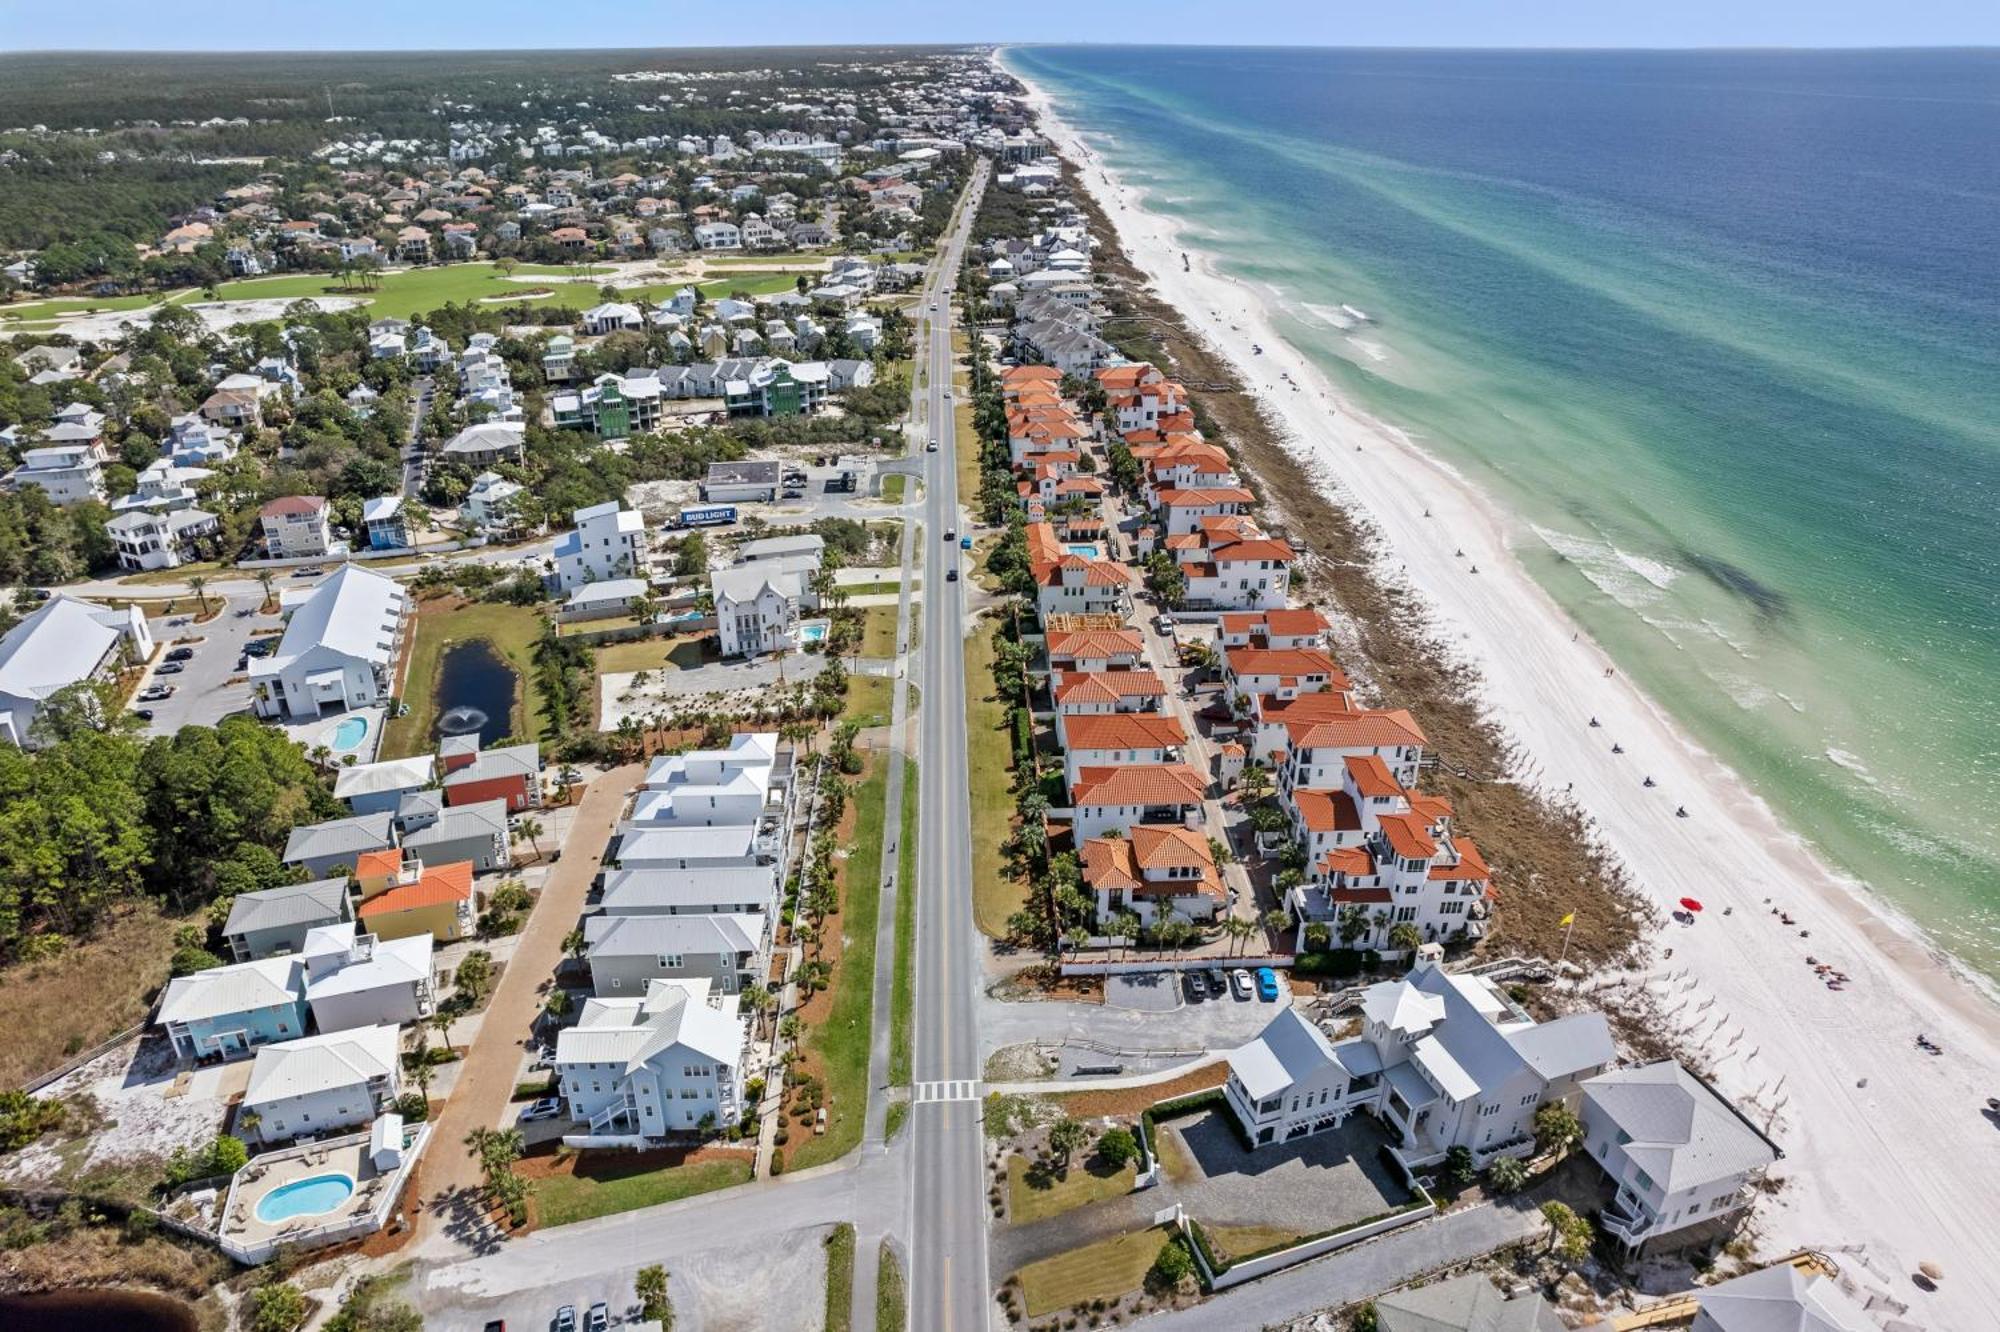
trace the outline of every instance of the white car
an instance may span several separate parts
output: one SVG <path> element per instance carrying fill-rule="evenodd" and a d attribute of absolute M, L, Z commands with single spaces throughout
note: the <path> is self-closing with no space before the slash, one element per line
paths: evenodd
<path fill-rule="evenodd" d="M 546 1097 L 533 1102 L 520 1113 L 518 1123 L 528 1123 L 557 1118 L 562 1112 L 562 1101 L 556 1097 Z"/>
<path fill-rule="evenodd" d="M 1242 1001 L 1250 1000 L 1252 993 L 1252 984 L 1249 970 L 1238 968 L 1231 971 L 1230 976 L 1231 988 L 1235 998 Z"/>

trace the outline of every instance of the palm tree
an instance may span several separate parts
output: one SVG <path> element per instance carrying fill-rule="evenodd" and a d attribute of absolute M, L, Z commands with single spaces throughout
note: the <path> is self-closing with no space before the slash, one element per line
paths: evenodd
<path fill-rule="evenodd" d="M 271 605 L 273 599 L 274 575 L 269 569 L 260 569 L 256 575 L 263 594 L 263 599 L 260 609 Z"/>
<path fill-rule="evenodd" d="M 188 585 L 198 598 L 201 618 L 206 619 L 208 615 L 208 608 L 205 596 L 206 577 L 201 575 L 193 575 L 188 580 Z"/>
<path fill-rule="evenodd" d="M 1231 942 L 1231 955 L 1240 952 L 1243 943 L 1256 932 L 1257 927 L 1255 923 L 1243 917 L 1231 916 L 1224 921 L 1222 928 Z"/>
<path fill-rule="evenodd" d="M 1286 911 L 1275 908 L 1263 914 L 1260 921 L 1266 931 L 1272 934 L 1281 934 L 1289 926 L 1291 919 Z"/>
<path fill-rule="evenodd" d="M 541 856 L 538 839 L 545 830 L 539 820 L 529 817 L 519 819 L 514 823 L 513 834 L 516 840 L 525 839 L 530 841 L 537 857 Z"/>

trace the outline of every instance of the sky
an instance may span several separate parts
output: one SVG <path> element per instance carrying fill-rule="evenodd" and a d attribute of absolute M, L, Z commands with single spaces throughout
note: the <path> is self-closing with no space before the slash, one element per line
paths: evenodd
<path fill-rule="evenodd" d="M 1451 47 L 2000 46 L 2000 0 L 1347 0 L 986 0 L 764 0 L 744 5 L 698 5 L 688 0 L 482 0 L 468 6 L 392 0 L 343 0 L 337 4 L 274 3 L 245 8 L 163 4 L 158 0 L 90 0 L 68 5 L 39 0 L 0 0 L 0 51 L 50 50 L 402 49 L 697 46 L 770 44 L 941 43 L 1002 41 Z"/>

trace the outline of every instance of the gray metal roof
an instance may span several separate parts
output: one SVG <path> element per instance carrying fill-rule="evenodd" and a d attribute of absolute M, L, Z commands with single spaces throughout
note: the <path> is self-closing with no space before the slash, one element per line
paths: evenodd
<path fill-rule="evenodd" d="M 388 810 L 296 827 L 290 832 L 282 859 L 288 864 L 335 855 L 347 856 L 392 845 L 391 825 L 392 817 Z"/>
<path fill-rule="evenodd" d="M 1509 1300 L 1485 1275 L 1473 1274 L 1381 1296 L 1374 1303 L 1380 1332 L 1565 1332 L 1565 1326 L 1547 1300 L 1537 1292 Z"/>
<path fill-rule="evenodd" d="M 1778 1159 L 1779 1151 L 1715 1091 L 1671 1059 L 1651 1064 L 1606 1072 L 1582 1083 L 1587 1114 L 1600 1114 L 1629 1138 L 1621 1149 L 1668 1194 L 1765 1168 Z"/>
<path fill-rule="evenodd" d="M 1786 1263 L 1725 1281 L 1703 1291 L 1697 1296 L 1701 1311 L 1695 1325 L 1699 1332 L 1881 1332 L 1878 1326 L 1853 1299 L 1827 1278 L 1809 1275 Z"/>
<path fill-rule="evenodd" d="M 494 799 L 461 806 L 443 808 L 437 812 L 434 821 L 406 833 L 402 845 L 410 850 L 472 838 L 498 836 L 505 846 L 508 832 L 508 822 L 505 800 Z"/>
<path fill-rule="evenodd" d="M 328 878 L 241 894 L 234 899 L 223 933 L 231 935 L 302 925 L 316 925 L 345 919 L 347 882 L 339 878 Z"/>
<path fill-rule="evenodd" d="M 665 954 L 753 953 L 758 950 L 768 917 L 753 915 L 649 915 L 641 916 L 592 916 L 584 921 L 590 956 L 639 956 Z"/>

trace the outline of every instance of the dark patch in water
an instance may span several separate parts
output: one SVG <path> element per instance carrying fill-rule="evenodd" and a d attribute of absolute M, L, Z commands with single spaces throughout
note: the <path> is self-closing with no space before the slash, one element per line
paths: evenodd
<path fill-rule="evenodd" d="M 490 746 L 509 736 L 516 683 L 516 673 L 487 640 L 475 639 L 453 645 L 442 655 L 435 697 L 441 713 L 436 728 L 440 735 L 478 734 L 482 746 Z"/>
<path fill-rule="evenodd" d="M 1748 601 L 1761 619 L 1771 621 L 1786 618 L 1789 613 L 1788 599 L 1783 593 L 1761 582 L 1747 571 L 1724 560 L 1699 554 L 1683 547 L 1677 551 L 1678 557 L 1717 586 Z"/>
<path fill-rule="evenodd" d="M 150 1292 L 121 1289 L 87 1289 L 28 1295 L 0 1295 L 0 1327 L 36 1328 L 43 1332 L 105 1332 L 105 1328 L 125 1332 L 196 1332 L 200 1324 L 192 1307 L 180 1300 Z"/>

